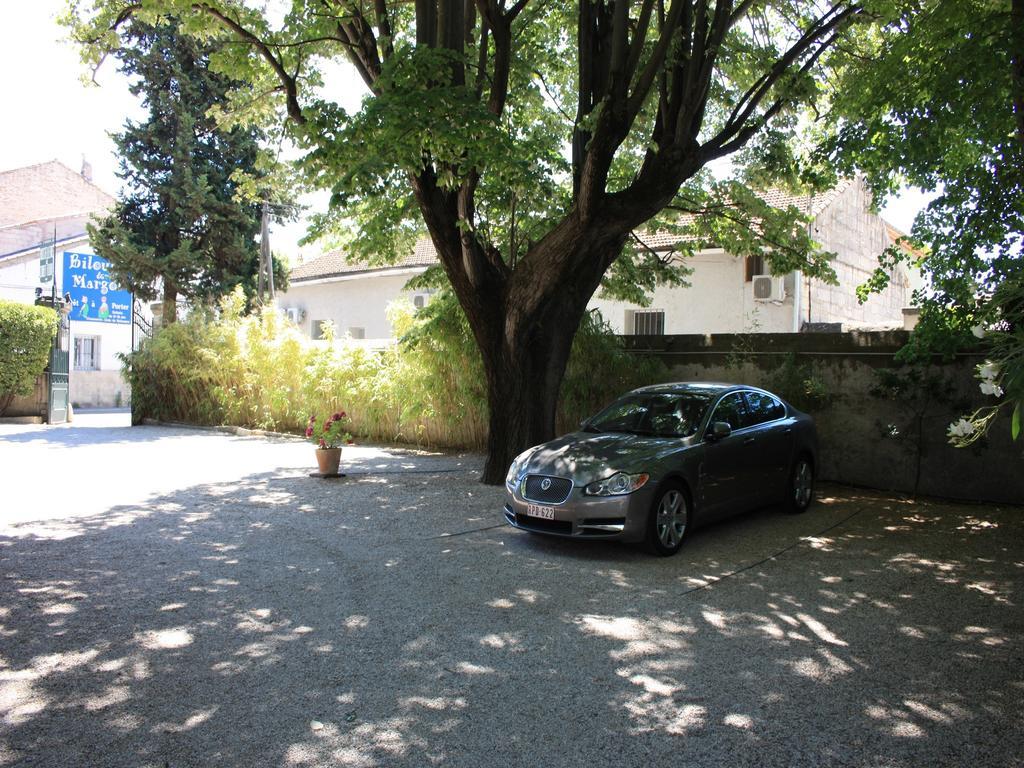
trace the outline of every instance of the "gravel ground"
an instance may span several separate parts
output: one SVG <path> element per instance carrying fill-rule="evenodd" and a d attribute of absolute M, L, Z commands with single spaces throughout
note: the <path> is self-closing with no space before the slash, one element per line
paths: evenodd
<path fill-rule="evenodd" d="M 311 479 L 312 449 L 302 442 L 160 427 L 127 427 L 124 416 L 79 414 L 73 427 L 0 426 L 0 765 L 30 766 L 632 766 L 1024 766 L 1024 517 L 1020 508 L 918 502 L 842 487 L 823 487 L 820 501 L 803 517 L 765 510 L 697 531 L 677 557 L 656 560 L 631 547 L 559 541 L 524 534 L 501 524 L 501 490 L 477 484 L 481 459 L 360 446 L 345 450 L 343 480 Z"/>

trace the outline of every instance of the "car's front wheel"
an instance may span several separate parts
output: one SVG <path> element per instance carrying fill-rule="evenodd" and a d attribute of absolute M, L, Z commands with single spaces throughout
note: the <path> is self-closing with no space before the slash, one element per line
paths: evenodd
<path fill-rule="evenodd" d="M 689 522 L 689 501 L 684 487 L 680 483 L 670 482 L 665 484 L 656 497 L 649 516 L 646 544 L 649 550 L 658 556 L 667 556 L 675 554 L 683 543 Z"/>
<path fill-rule="evenodd" d="M 810 505 L 813 498 L 814 474 L 814 467 L 809 456 L 804 454 L 799 457 L 794 465 L 791 475 L 789 491 L 787 500 L 790 511 L 797 513 L 805 512 Z"/>

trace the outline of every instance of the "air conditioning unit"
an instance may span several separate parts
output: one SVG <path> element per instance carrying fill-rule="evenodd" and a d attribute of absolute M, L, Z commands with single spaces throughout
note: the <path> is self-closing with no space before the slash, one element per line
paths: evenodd
<path fill-rule="evenodd" d="M 301 309 L 294 307 L 289 307 L 284 309 L 284 313 L 288 319 L 297 324 L 301 323 Z"/>
<path fill-rule="evenodd" d="M 780 302 L 784 300 L 786 295 L 784 284 L 784 278 L 767 275 L 755 275 L 752 280 L 753 286 L 753 296 L 755 300 L 770 302 Z"/>

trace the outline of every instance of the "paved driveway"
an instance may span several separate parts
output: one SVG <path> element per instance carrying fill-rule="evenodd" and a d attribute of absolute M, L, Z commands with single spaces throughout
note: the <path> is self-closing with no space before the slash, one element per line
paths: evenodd
<path fill-rule="evenodd" d="M 919 503 L 833 486 L 804 517 L 765 510 L 696 533 L 676 558 L 655 559 L 627 547 L 546 540 L 499 525 L 501 491 L 475 483 L 481 460 L 356 446 L 346 452 L 346 480 L 311 480 L 312 449 L 304 443 L 170 428 L 111 426 L 108 418 L 81 414 L 74 427 L 0 426 L 0 765 L 77 766 L 801 766 L 1020 766 L 1024 752 L 1024 523 L 1020 509 Z"/>

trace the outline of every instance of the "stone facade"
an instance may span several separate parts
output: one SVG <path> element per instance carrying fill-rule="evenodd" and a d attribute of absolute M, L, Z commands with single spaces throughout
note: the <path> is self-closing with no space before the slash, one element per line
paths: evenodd
<path fill-rule="evenodd" d="M 885 221 L 871 211 L 871 195 L 861 179 L 854 179 L 817 216 L 812 226 L 813 236 L 823 249 L 837 254 L 832 263 L 838 280 L 838 285 L 831 285 L 819 280 L 809 279 L 803 282 L 801 323 L 836 323 L 861 326 L 882 325 L 902 328 L 902 309 L 911 305 L 912 277 L 903 266 L 893 272 L 890 286 L 881 293 L 873 295 L 862 305 L 857 299 L 856 288 L 866 282 L 878 265 L 878 256 L 894 242 Z"/>

